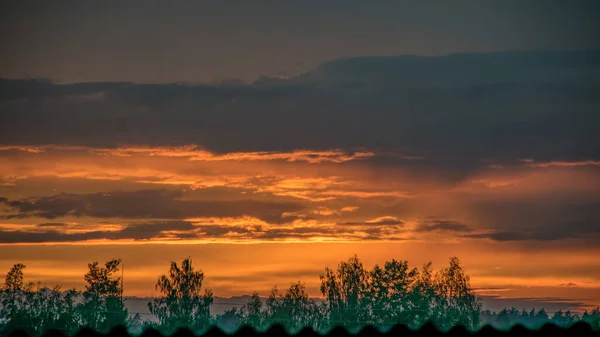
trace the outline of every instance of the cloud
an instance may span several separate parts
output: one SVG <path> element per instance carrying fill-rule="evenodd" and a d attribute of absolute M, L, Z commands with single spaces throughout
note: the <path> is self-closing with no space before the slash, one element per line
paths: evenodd
<path fill-rule="evenodd" d="M 527 166 L 539 168 L 558 167 L 567 167 L 590 166 L 600 166 L 600 161 L 594 161 L 590 160 L 586 161 L 579 161 L 571 162 L 559 161 L 543 162 L 537 163 L 532 161 L 522 160 L 527 163 Z"/>
<path fill-rule="evenodd" d="M 600 239 L 600 202 L 596 201 L 600 196 L 593 188 L 588 190 L 573 186 L 571 190 L 567 187 L 544 190 L 523 188 L 518 190 L 494 194 L 475 194 L 468 196 L 459 196 L 463 202 L 469 205 L 468 210 L 469 217 L 480 225 L 478 230 L 463 236 L 470 238 L 485 238 L 497 241 L 552 241 L 572 239 L 588 240 L 592 241 Z M 592 181 L 584 181 L 587 185 L 594 186 Z"/>
<path fill-rule="evenodd" d="M 113 231 L 93 231 L 69 233 L 55 229 L 38 231 L 0 231 L 0 243 L 6 244 L 17 243 L 33 243 L 56 242 L 75 242 L 93 240 L 101 240 L 105 239 L 110 240 L 128 239 L 135 240 L 146 240 L 163 237 L 163 232 L 174 231 L 188 231 L 195 228 L 190 222 L 174 221 L 172 222 L 161 222 L 137 223 L 126 225 L 122 229 Z M 61 226 L 51 226 L 54 227 L 63 227 L 68 226 L 65 224 L 57 224 Z M 46 224 L 40 224 L 36 227 L 44 228 Z"/>
<path fill-rule="evenodd" d="M 561 287 L 577 287 L 577 284 L 573 283 L 574 282 L 571 282 L 567 283 L 562 283 L 558 285 Z"/>
<path fill-rule="evenodd" d="M 358 151 L 343 151 L 339 149 L 324 151 L 298 150 L 287 152 L 236 152 L 221 154 L 215 154 L 205 150 L 201 149 L 196 145 L 187 145 L 176 147 L 132 147 L 98 148 L 78 146 L 43 145 L 37 146 L 15 145 L 0 146 L 0 151 L 20 151 L 35 154 L 39 154 L 49 151 L 59 151 L 63 152 L 78 151 L 78 152 L 85 151 L 93 155 L 102 156 L 127 157 L 136 156 L 161 157 L 175 157 L 184 158 L 191 161 L 268 161 L 281 160 L 290 162 L 301 161 L 312 163 L 321 163 L 325 162 L 340 163 L 355 160 L 365 159 L 376 155 L 372 152 Z"/>
<path fill-rule="evenodd" d="M 553 222 L 534 228 L 523 228 L 518 231 L 495 230 L 479 233 L 461 235 L 466 238 L 489 239 L 496 241 L 554 241 L 570 239 L 598 240 L 600 237 L 600 229 L 597 221 L 567 221 L 563 222 Z"/>
<path fill-rule="evenodd" d="M 460 222 L 449 220 L 421 220 L 419 224 L 415 231 L 420 232 L 448 231 L 455 232 L 470 232 L 473 230 L 468 226 Z"/>
<path fill-rule="evenodd" d="M 328 62 L 313 71 L 268 85 L 217 86 L 205 85 L 114 83 L 84 83 L 61 85 L 35 80 L 1 80 L 0 84 L 3 89 L 0 97 L 2 145 L 73 145 L 106 149 L 127 145 L 131 149 L 141 146 L 168 147 L 194 144 L 212 155 L 194 153 L 201 160 L 255 159 L 260 160 L 352 161 L 363 157 L 343 152 L 362 147 L 364 154 L 401 150 L 404 158 L 393 159 L 398 163 L 436 172 L 458 179 L 481 167 L 514 165 L 524 158 L 532 158 L 541 163 L 552 162 L 594 163 L 600 160 L 598 133 L 600 100 L 596 97 L 600 84 L 596 77 L 600 56 L 599 51 L 574 51 L 570 52 L 534 52 L 458 54 L 436 57 L 409 56 L 353 58 Z M 394 162 L 391 158 L 373 160 L 373 165 Z M 330 149 L 341 149 L 341 153 L 326 154 Z M 482 163 L 483 158 L 492 158 L 494 162 Z M 362 83 L 349 89 L 347 83 Z M 312 149 L 306 152 L 293 152 L 299 149 Z M 74 100 L 74 96 L 88 98 Z"/>
<path fill-rule="evenodd" d="M 64 223 L 39 223 L 41 224 L 37 224 L 36 226 L 41 228 L 50 227 L 64 227 L 68 225 Z"/>
<path fill-rule="evenodd" d="M 390 216 L 381 217 L 376 219 L 360 222 L 345 222 L 337 223 L 337 225 L 344 226 L 395 226 L 399 227 L 404 225 L 404 222 L 399 220 L 395 217 Z"/>
<path fill-rule="evenodd" d="M 139 240 L 148 240 L 160 236 L 161 233 L 168 231 L 173 231 L 186 232 L 194 229 L 193 224 L 183 221 L 171 221 L 169 222 L 156 222 L 136 224 L 130 224 L 118 231 L 110 233 L 112 237 Z"/>
<path fill-rule="evenodd" d="M 276 227 L 264 224 L 256 224 L 251 221 L 247 223 L 241 220 L 228 223 L 228 219 L 221 219 L 219 223 L 210 223 L 191 221 L 155 221 L 130 223 L 111 230 L 98 230 L 96 226 L 87 226 L 63 224 L 39 224 L 32 228 L 8 229 L 0 230 L 0 244 L 29 243 L 63 243 L 104 240 L 165 241 L 197 240 L 211 242 L 233 242 L 297 240 L 310 240 L 314 239 L 331 241 L 402 240 L 401 233 L 393 228 L 366 228 L 358 230 L 352 228 L 338 227 L 322 225 L 298 224 L 292 227 Z"/>
<path fill-rule="evenodd" d="M 164 84 L 108 83 L 58 85 L 47 81 L 2 81 L 0 128 L 0 183 L 12 184 L 0 200 L 4 220 L 62 222 L 64 217 L 157 221 L 212 217 L 220 218 L 249 216 L 278 227 L 309 222 L 309 216 L 319 225 L 327 224 L 339 230 L 355 229 L 362 238 L 383 238 L 389 229 L 403 227 L 402 219 L 426 219 L 416 224 L 415 232 L 447 231 L 473 239 L 526 242 L 564 239 L 597 240 L 600 221 L 597 189 L 599 137 L 597 77 L 600 54 L 596 51 L 580 52 L 538 52 L 458 54 L 439 57 L 373 57 L 331 61 L 307 73 L 275 81 L 236 86 Z M 346 232 L 328 232 L 313 224 L 296 231 L 286 228 L 267 234 L 245 233 L 252 230 L 215 223 L 205 230 L 204 236 L 282 236 L 351 235 Z M 195 237 L 200 227 L 176 235 Z M 159 184 L 170 190 L 142 190 Z M 384 214 L 397 218 L 374 220 Z M 440 218 L 426 218 L 433 210 Z"/>
<path fill-rule="evenodd" d="M 247 215 L 256 217 L 269 223 L 280 224 L 292 221 L 299 217 L 291 215 L 287 216 L 283 213 L 299 211 L 305 207 L 301 204 L 243 200 L 222 201 L 214 200 L 185 200 L 185 192 L 177 190 L 139 190 L 126 192 L 121 191 L 101 193 L 81 194 L 59 194 L 51 196 L 33 197 L 17 200 L 4 200 L 3 203 L 10 207 L 11 211 L 3 218 L 8 219 L 15 219 L 33 217 L 52 219 L 68 216 L 81 217 L 114 218 L 176 219 L 196 217 L 226 217 Z"/>

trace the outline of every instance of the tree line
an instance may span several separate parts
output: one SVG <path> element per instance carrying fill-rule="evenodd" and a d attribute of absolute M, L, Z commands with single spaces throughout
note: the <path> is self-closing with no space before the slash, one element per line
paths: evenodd
<path fill-rule="evenodd" d="M 0 331 L 7 332 L 22 329 L 33 335 L 39 335 L 51 328 L 71 334 L 86 326 L 103 333 L 118 325 L 127 327 L 133 332 L 152 327 L 165 333 L 171 333 L 182 326 L 201 332 L 216 325 L 229 333 L 245 325 L 264 331 L 274 324 L 280 324 L 292 333 L 306 327 L 323 332 L 340 325 L 352 331 L 370 325 L 385 329 L 397 324 L 417 328 L 430 320 L 440 329 L 447 330 L 459 324 L 473 330 L 487 323 L 499 327 L 509 327 L 517 323 L 534 329 L 548 322 L 566 326 L 581 320 L 588 322 L 593 328 L 600 329 L 600 313 L 598 308 L 579 316 L 575 313 L 558 311 L 551 317 L 542 309 L 532 312 L 505 309 L 497 313 L 482 310 L 480 299 L 472 292 L 469 279 L 456 257 L 451 258 L 447 267 L 434 272 L 430 262 L 421 268 L 410 268 L 407 261 L 391 260 L 370 269 L 366 268 L 356 255 L 339 263 L 337 268 L 326 268 L 320 276 L 322 300 L 318 301 L 309 297 L 304 283 L 299 281 L 282 290 L 275 286 L 265 300 L 255 291 L 244 306 L 232 308 L 214 317 L 210 311 L 214 298 L 211 289 L 203 289 L 204 273 L 194 268 L 189 257 L 180 264 L 171 261 L 169 272 L 159 277 L 155 286 L 161 295 L 151 299 L 147 307 L 157 321 L 142 320 L 139 314 L 130 314 L 124 304 L 121 279 L 118 274 L 122 261 L 115 258 L 101 265 L 97 262 L 88 263 L 88 271 L 84 276 L 85 288 L 82 292 L 72 289 L 64 291 L 58 286 L 51 288 L 24 281 L 23 264 L 15 264 L 6 275 L 5 283 L 0 293 Z"/>

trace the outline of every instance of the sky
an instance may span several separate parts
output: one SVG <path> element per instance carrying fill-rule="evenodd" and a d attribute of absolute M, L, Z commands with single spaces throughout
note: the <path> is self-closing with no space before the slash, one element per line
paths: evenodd
<path fill-rule="evenodd" d="M 394 258 L 418 268 L 429 261 L 439 270 L 453 254 L 459 257 L 476 291 L 485 297 L 487 306 L 586 307 L 600 304 L 600 98 L 599 4 L 595 1 L 395 2 L 378 3 L 353 1 L 251 2 L 52 2 L 4 1 L 0 6 L 0 196 L 0 277 L 15 263 L 26 263 L 25 279 L 81 288 L 88 262 L 120 257 L 125 262 L 125 295 L 151 296 L 158 276 L 167 271 L 170 262 L 189 257 L 206 273 L 206 283 L 218 297 L 237 296 L 303 280 L 312 296 L 319 296 L 319 273 L 357 253 L 368 268 Z"/>

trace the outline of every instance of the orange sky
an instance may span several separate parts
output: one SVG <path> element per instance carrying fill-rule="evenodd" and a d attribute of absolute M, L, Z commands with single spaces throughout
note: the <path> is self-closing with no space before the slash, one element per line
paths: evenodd
<path fill-rule="evenodd" d="M 294 151 L 286 153 L 232 153 L 221 156 L 195 147 L 95 149 L 53 146 L 29 147 L 0 147 L 0 195 L 4 197 L 0 239 L 0 270 L 7 271 L 14 262 L 26 263 L 26 279 L 81 288 L 87 262 L 121 256 L 126 264 L 126 295 L 150 296 L 157 276 L 167 270 L 169 261 L 191 256 L 195 264 L 206 272 L 206 284 L 219 296 L 245 295 L 256 289 L 265 294 L 273 284 L 282 286 L 299 279 L 305 281 L 312 296 L 318 296 L 318 273 L 355 253 L 369 266 L 394 258 L 407 260 L 416 268 L 429 261 L 440 268 L 451 255 L 460 257 L 474 285 L 484 295 L 564 299 L 588 305 L 600 303 L 599 243 L 579 228 L 542 227 L 556 218 L 556 209 L 567 201 L 593 200 L 600 188 L 595 162 L 562 164 L 522 162 L 510 167 L 489 166 L 459 180 L 450 180 L 409 165 L 427 158 L 403 158 L 407 165 L 374 165 L 371 159 L 387 155 L 365 151 L 351 154 L 338 151 Z"/>
<path fill-rule="evenodd" d="M 299 280 L 306 281 L 310 296 L 319 296 L 319 273 L 356 253 L 369 267 L 393 258 L 406 260 L 416 268 L 431 260 L 438 269 L 456 254 L 488 307 L 508 306 L 576 308 L 600 304 L 600 99 L 600 41 L 597 37 L 600 1 L 525 3 L 520 0 L 461 6 L 448 3 L 342 1 L 338 2 L 272 2 L 263 5 L 192 2 L 175 6 L 158 2 L 141 7 L 127 2 L 77 4 L 46 2 L 32 6 L 24 0 L 0 5 L 1 62 L 0 67 L 0 278 L 14 263 L 26 263 L 25 279 L 81 289 L 87 263 L 121 257 L 126 265 L 125 295 L 152 296 L 157 277 L 168 270 L 169 262 L 191 256 L 217 297 L 242 295 Z"/>

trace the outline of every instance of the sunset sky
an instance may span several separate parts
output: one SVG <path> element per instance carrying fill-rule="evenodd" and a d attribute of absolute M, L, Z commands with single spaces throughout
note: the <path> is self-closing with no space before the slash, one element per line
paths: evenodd
<path fill-rule="evenodd" d="M 454 255 L 460 258 L 477 292 L 493 303 L 580 308 L 600 304 L 600 43 L 600 1 L 550 1 L 363 2 L 339 1 L 161 2 L 3 1 L 0 7 L 0 247 L 0 277 L 15 263 L 25 263 L 26 280 L 81 288 L 88 262 L 120 257 L 125 262 L 125 295 L 154 296 L 156 279 L 170 264 L 189 256 L 206 274 L 206 285 L 222 297 L 248 294 L 257 289 L 264 296 L 273 285 L 284 287 L 295 280 L 305 281 L 311 296 L 319 296 L 319 273 L 356 253 L 368 268 L 395 257 L 417 268 L 430 261 L 439 269 Z"/>

